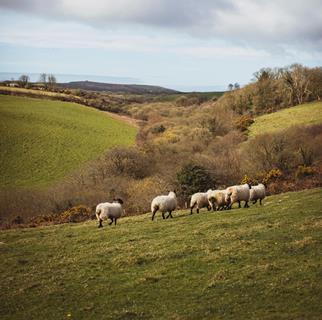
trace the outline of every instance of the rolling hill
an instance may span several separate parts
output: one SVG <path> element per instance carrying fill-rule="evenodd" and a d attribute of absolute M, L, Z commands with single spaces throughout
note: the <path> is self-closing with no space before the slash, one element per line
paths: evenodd
<path fill-rule="evenodd" d="M 250 126 L 249 131 L 249 136 L 256 136 L 256 135 L 280 130 L 285 129 L 294 125 L 306 125 L 322 123 L 322 102 L 312 102 L 284 109 L 270 114 L 266 114 L 262 116 L 255 118 L 255 122 Z"/>
<path fill-rule="evenodd" d="M 75 170 L 88 161 L 97 157 L 103 152 L 116 145 L 134 145 L 137 129 L 127 123 L 110 117 L 105 113 L 73 103 L 0 95 L 0 132 L 1 136 L 0 143 L 1 148 L 0 163 L 1 176 L 0 181 L 0 187 L 19 187 L 42 186 L 61 179 Z"/>
<path fill-rule="evenodd" d="M 178 91 L 157 86 L 146 85 L 124 84 L 119 84 L 105 83 L 89 81 L 73 81 L 75 82 L 62 83 L 58 85 L 65 88 L 74 89 L 79 89 L 97 91 L 102 91 L 120 93 L 143 94 L 167 94 L 178 93 Z"/>
<path fill-rule="evenodd" d="M 322 275 L 321 271 L 322 259 L 322 188 L 267 197 L 264 201 L 264 206 L 253 205 L 248 209 L 236 209 L 226 212 L 209 212 L 205 210 L 191 216 L 187 210 L 174 212 L 174 219 L 162 220 L 159 213 L 155 222 L 151 222 L 151 214 L 121 219 L 119 224 L 98 229 L 96 221 L 28 229 L 0 231 L 0 252 L 2 260 L 0 267 L 0 279 L 1 293 L 0 316 L 2 320 L 25 319 L 60 319 L 320 319 L 322 312 Z"/>

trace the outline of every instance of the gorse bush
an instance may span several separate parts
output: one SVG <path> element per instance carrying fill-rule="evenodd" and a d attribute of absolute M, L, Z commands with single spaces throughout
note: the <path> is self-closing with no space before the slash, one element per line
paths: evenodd
<path fill-rule="evenodd" d="M 241 116 L 235 120 L 234 124 L 237 130 L 244 132 L 247 131 L 249 126 L 254 123 L 254 120 L 252 116 L 248 114 Z"/>
<path fill-rule="evenodd" d="M 56 222 L 58 221 L 60 223 L 80 222 L 95 218 L 95 214 L 92 210 L 92 209 L 88 207 L 83 205 L 78 205 L 80 206 L 73 207 L 66 211 L 56 216 L 57 218 Z"/>

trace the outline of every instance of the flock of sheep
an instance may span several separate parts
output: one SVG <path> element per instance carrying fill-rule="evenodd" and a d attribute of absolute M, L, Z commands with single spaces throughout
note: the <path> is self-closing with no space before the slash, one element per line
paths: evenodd
<path fill-rule="evenodd" d="M 206 208 L 214 211 L 231 209 L 234 203 L 238 203 L 241 208 L 241 201 L 245 202 L 244 206 L 245 208 L 249 207 L 248 202 L 251 201 L 255 203 L 259 200 L 261 204 L 266 195 L 266 189 L 264 184 L 259 184 L 256 186 L 252 186 L 249 184 L 244 184 L 242 185 L 237 185 L 229 187 L 224 190 L 209 190 L 203 193 L 201 192 L 196 193 L 191 196 L 190 209 L 191 214 L 193 213 L 193 209 L 196 208 L 197 214 L 201 208 Z M 96 216 L 99 223 L 99 228 L 103 227 L 102 222 L 105 220 L 110 219 L 110 225 L 114 222 L 116 226 L 117 218 L 120 218 L 124 211 L 122 206 L 123 202 L 121 199 L 116 199 L 111 203 L 107 202 L 98 204 L 96 208 Z M 152 220 L 154 220 L 155 214 L 159 211 L 161 212 L 163 219 L 173 218 L 172 213 L 177 207 L 177 199 L 175 191 L 171 191 L 168 195 L 161 195 L 154 198 L 151 204 Z M 165 216 L 166 212 L 169 215 Z"/>

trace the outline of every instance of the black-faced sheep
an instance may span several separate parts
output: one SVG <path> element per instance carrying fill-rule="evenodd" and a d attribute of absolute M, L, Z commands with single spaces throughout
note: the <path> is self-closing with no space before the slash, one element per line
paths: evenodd
<path fill-rule="evenodd" d="M 121 216 L 124 211 L 122 206 L 123 202 L 121 199 L 114 199 L 112 203 L 107 202 L 98 204 L 96 208 L 96 215 L 97 219 L 99 222 L 99 228 L 103 227 L 102 223 L 104 219 L 105 220 L 109 219 L 112 221 L 108 224 L 110 225 L 114 222 L 116 226 L 117 220 L 117 219 L 121 217 Z"/>
<path fill-rule="evenodd" d="M 248 202 L 250 197 L 250 193 L 251 185 L 246 183 L 246 184 L 241 185 L 237 185 L 229 187 L 225 190 L 227 190 L 227 198 L 230 197 L 230 202 L 229 209 L 231 209 L 233 204 L 237 202 L 238 202 L 239 206 L 240 209 L 241 205 L 241 201 L 244 201 L 245 203 L 244 208 L 248 208 L 249 207 Z"/>
<path fill-rule="evenodd" d="M 169 218 L 169 217 L 173 218 L 172 213 L 176 208 L 177 206 L 177 200 L 175 191 L 170 191 L 168 195 L 162 195 L 155 197 L 152 201 L 151 206 L 152 218 L 152 222 L 154 219 L 154 217 L 157 211 L 161 211 L 163 219 Z M 170 214 L 166 217 L 164 216 L 167 211 Z"/>

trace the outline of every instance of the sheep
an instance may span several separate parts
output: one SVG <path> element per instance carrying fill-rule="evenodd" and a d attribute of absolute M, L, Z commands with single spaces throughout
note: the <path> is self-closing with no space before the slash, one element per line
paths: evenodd
<path fill-rule="evenodd" d="M 213 211 L 226 209 L 229 207 L 230 203 L 230 194 L 229 196 L 227 190 L 213 190 L 215 191 L 211 191 L 208 195 L 208 201 L 210 206 L 213 210 Z"/>
<path fill-rule="evenodd" d="M 229 187 L 225 190 L 227 191 L 226 197 L 227 201 L 230 196 L 230 203 L 228 207 L 230 209 L 231 209 L 233 204 L 238 201 L 239 207 L 240 209 L 241 205 L 241 201 L 245 201 L 244 209 L 249 207 L 248 202 L 250 197 L 250 193 L 251 185 L 246 183 L 246 184 L 241 185 L 237 185 Z"/>
<path fill-rule="evenodd" d="M 200 193 L 196 193 L 191 196 L 190 207 L 190 211 L 191 215 L 193 212 L 193 208 L 197 205 L 197 213 L 199 213 L 199 209 L 204 208 L 202 207 L 207 207 L 208 211 L 211 209 L 208 199 L 208 193 L 209 195 L 212 191 L 213 190 L 208 190 L 208 191 L 204 193 L 198 192 Z"/>
<path fill-rule="evenodd" d="M 172 213 L 172 211 L 176 209 L 177 205 L 177 200 L 175 191 L 170 191 L 168 195 L 162 195 L 158 196 L 153 199 L 151 204 L 152 220 L 153 221 L 156 213 L 159 209 L 161 211 L 163 219 L 169 218 L 169 217 L 173 218 Z M 165 216 L 165 212 L 168 212 L 169 214 L 166 218 Z"/>
<path fill-rule="evenodd" d="M 259 198 L 260 202 L 260 205 L 262 205 L 262 200 L 265 198 L 266 194 L 266 189 L 264 184 L 261 183 L 256 186 L 252 186 L 252 187 L 250 190 L 250 196 L 249 201 L 253 201 L 253 204 L 255 204 Z"/>
<path fill-rule="evenodd" d="M 122 207 L 123 202 L 122 200 L 118 198 L 119 199 L 114 199 L 112 203 L 107 202 L 105 203 L 101 203 L 96 206 L 96 215 L 98 222 L 99 220 L 99 224 L 98 228 L 99 228 L 103 227 L 102 223 L 104 219 L 109 219 L 112 221 L 108 224 L 110 225 L 114 222 L 116 226 L 117 220 L 117 219 L 121 217 L 122 213 L 124 213 L 124 211 Z"/>

